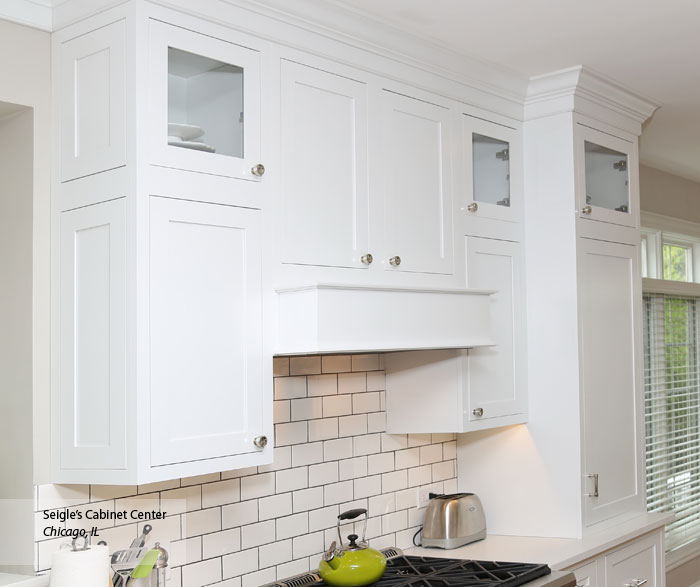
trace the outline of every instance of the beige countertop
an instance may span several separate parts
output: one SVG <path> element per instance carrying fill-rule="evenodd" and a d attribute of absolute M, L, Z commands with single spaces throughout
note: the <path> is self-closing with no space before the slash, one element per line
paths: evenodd
<path fill-rule="evenodd" d="M 446 558 L 459 558 L 463 559 L 542 563 L 547 563 L 554 571 L 570 568 L 583 561 L 657 529 L 674 519 L 674 514 L 641 514 L 629 518 L 612 526 L 602 527 L 580 539 L 493 535 L 489 534 L 485 539 L 462 547 L 450 550 L 417 547 L 405 550 L 405 554 Z"/>

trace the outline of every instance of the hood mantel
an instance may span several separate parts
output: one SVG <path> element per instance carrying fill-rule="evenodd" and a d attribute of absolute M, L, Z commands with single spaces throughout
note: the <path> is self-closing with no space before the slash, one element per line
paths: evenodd
<path fill-rule="evenodd" d="M 374 352 L 427 349 L 467 348 L 493 345 L 489 306 L 491 290 L 344 285 L 339 284 L 315 283 L 292 287 L 278 288 L 278 336 L 275 354 L 285 355 Z"/>

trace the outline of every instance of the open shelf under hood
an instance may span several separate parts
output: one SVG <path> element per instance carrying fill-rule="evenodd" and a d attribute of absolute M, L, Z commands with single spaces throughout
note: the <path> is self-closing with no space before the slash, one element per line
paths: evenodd
<path fill-rule="evenodd" d="M 278 288 L 278 336 L 275 355 L 288 355 L 375 352 L 426 349 L 468 348 L 492 345 L 489 303 L 493 291 L 468 289 L 420 289 L 403 287 L 365 286 L 317 283 L 302 286 Z"/>

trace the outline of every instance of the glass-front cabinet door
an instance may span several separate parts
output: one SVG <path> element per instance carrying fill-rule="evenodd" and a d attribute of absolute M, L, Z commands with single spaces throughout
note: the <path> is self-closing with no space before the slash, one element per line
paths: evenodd
<path fill-rule="evenodd" d="M 634 226 L 638 225 L 637 166 L 636 145 L 632 142 L 608 134 L 577 123 L 576 127 L 577 193 L 579 217 L 626 226 Z"/>
<path fill-rule="evenodd" d="M 468 217 L 482 217 L 515 221 L 520 220 L 521 204 L 521 190 L 519 170 L 521 165 L 519 143 L 519 138 L 516 129 L 464 114 L 462 118 L 462 131 L 464 151 L 465 186 L 466 192 L 460 207 Z"/>
<path fill-rule="evenodd" d="M 158 165 L 258 181 L 264 173 L 264 166 L 260 159 L 260 57 L 258 52 L 235 44 L 157 21 L 151 21 L 150 111 L 152 162 Z"/>

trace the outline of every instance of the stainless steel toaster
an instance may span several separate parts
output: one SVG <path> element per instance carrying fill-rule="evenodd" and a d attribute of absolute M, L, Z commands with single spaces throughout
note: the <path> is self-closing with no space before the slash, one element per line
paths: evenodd
<path fill-rule="evenodd" d="M 457 493 L 446 495 L 438 495 L 431 498 L 427 507 L 422 534 L 422 546 L 452 549 L 482 539 L 486 537 L 486 524 L 483 508 L 479 498 L 473 493 Z"/>

